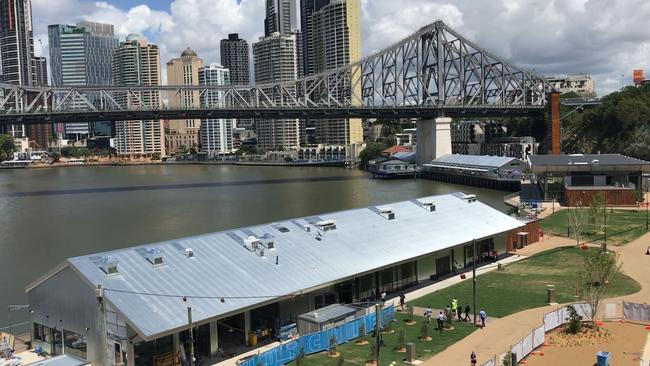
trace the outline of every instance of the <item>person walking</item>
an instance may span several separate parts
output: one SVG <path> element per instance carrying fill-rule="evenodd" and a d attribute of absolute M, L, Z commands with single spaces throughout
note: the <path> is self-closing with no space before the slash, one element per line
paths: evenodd
<path fill-rule="evenodd" d="M 485 323 L 487 316 L 485 311 L 482 307 L 479 313 L 479 314 L 479 315 L 481 323 L 481 328 L 483 328 L 485 327 Z"/>
<path fill-rule="evenodd" d="M 438 329 L 442 334 L 444 325 L 445 317 L 442 311 L 441 310 L 438 316 L 437 317 L 437 321 Z"/>
<path fill-rule="evenodd" d="M 451 304 L 452 317 L 456 316 L 458 307 L 458 302 L 457 298 L 453 298 Z"/>
<path fill-rule="evenodd" d="M 462 315 L 463 309 L 462 305 L 458 304 L 457 307 L 457 315 L 456 313 L 459 322 L 462 321 L 463 321 Z"/>
<path fill-rule="evenodd" d="M 399 297 L 399 303 L 401 311 L 404 312 L 405 294 L 402 292 Z"/>
<path fill-rule="evenodd" d="M 475 366 L 477 363 L 477 359 L 476 355 L 474 351 L 472 351 L 470 357 L 470 362 L 471 366 Z"/>
<path fill-rule="evenodd" d="M 466 303 L 464 309 L 465 317 L 465 321 L 468 322 L 470 321 L 470 317 L 469 314 L 471 310 L 469 303 Z"/>
<path fill-rule="evenodd" d="M 433 310 L 432 309 L 429 305 L 425 311 L 425 314 L 424 314 L 427 319 L 427 322 L 430 323 L 431 323 L 431 319 Z"/>

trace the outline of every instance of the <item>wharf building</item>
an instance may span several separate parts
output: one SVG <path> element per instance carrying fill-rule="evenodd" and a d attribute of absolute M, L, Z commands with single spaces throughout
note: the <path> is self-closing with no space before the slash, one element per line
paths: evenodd
<path fill-rule="evenodd" d="M 476 200 L 476 196 L 456 193 L 382 205 L 279 221 L 273 223 L 173 240 L 68 259 L 27 287 L 34 340 L 33 347 L 39 346 L 49 353 L 65 353 L 86 360 L 94 365 L 152 365 L 188 352 L 188 306 L 191 307 L 196 353 L 199 357 L 215 357 L 220 349 L 227 353 L 243 343 L 250 331 L 272 336 L 285 325 L 296 323 L 299 315 L 336 303 L 360 303 L 386 292 L 392 296 L 419 283 L 452 273 L 454 268 L 471 267 L 475 259 L 479 264 L 488 257 L 504 254 L 514 236 L 525 224 Z M 472 255 L 473 242 L 478 254 Z"/>
<path fill-rule="evenodd" d="M 513 137 L 509 137 L 507 127 L 501 123 L 494 122 L 490 121 L 486 122 L 480 121 L 463 121 L 453 125 L 451 130 L 452 144 L 452 153 L 456 154 L 469 155 L 503 156 L 516 158 L 522 160 L 527 160 L 529 156 L 537 154 L 539 150 L 539 144 L 533 136 Z"/>
<path fill-rule="evenodd" d="M 207 154 L 208 157 L 212 158 L 220 155 L 232 153 L 236 148 L 234 138 L 234 131 L 236 127 L 236 121 L 233 119 L 206 119 L 201 121 L 200 139 L 201 143 L 201 151 Z M 230 85 L 230 70 L 219 64 L 214 63 L 207 66 L 204 66 L 199 69 L 199 85 Z M 216 107 L 223 107 L 224 102 L 223 97 L 224 91 L 212 90 L 204 93 L 200 99 L 201 106 L 209 108 Z"/>
<path fill-rule="evenodd" d="M 230 83 L 233 85 L 249 85 L 251 81 L 250 60 L 250 46 L 246 40 L 239 38 L 239 34 L 235 33 L 230 33 L 227 38 L 220 41 L 220 54 L 221 64 L 230 71 Z M 240 119 L 236 121 L 238 127 L 250 130 L 254 129 L 254 119 Z"/>
<path fill-rule="evenodd" d="M 277 82 L 294 81 L 298 79 L 298 64 L 297 39 L 295 34 L 283 34 L 275 32 L 269 36 L 260 38 L 253 46 L 253 54 L 255 66 L 255 80 L 257 84 L 261 84 Z M 257 136 L 257 147 L 264 150 L 283 149 L 296 149 L 300 146 L 301 130 L 301 124 L 299 119 L 255 119 L 255 129 Z"/>
<path fill-rule="evenodd" d="M 201 125 L 201 119 L 184 119 L 182 120 L 170 120 L 165 123 L 165 144 L 166 154 L 173 155 L 184 149 L 192 149 L 199 150 L 199 133 Z M 203 64 L 203 60 L 199 58 L 195 51 L 188 48 L 182 52 L 180 58 L 175 58 L 167 62 L 167 71 L 168 85 L 185 85 L 194 86 L 199 85 L 199 71 Z M 172 93 L 169 96 L 169 104 L 170 108 L 198 108 L 200 105 L 200 91 L 191 91 L 185 90 L 178 93 Z"/>
<path fill-rule="evenodd" d="M 5 83 L 24 86 L 32 86 L 36 85 L 34 54 L 33 27 L 31 5 L 31 0 L 0 0 L 0 55 L 2 75 L 2 81 Z M 18 124 L 5 125 L 0 127 L 0 133 L 7 133 L 18 139 L 27 137 L 26 125 Z M 29 103 L 24 100 L 17 103 Z M 15 108 L 21 107 L 11 104 Z"/>
<path fill-rule="evenodd" d="M 53 85 L 58 87 L 65 86 L 109 86 L 113 84 L 112 71 L 113 54 L 119 45 L 119 40 L 114 34 L 114 25 L 89 22 L 81 22 L 74 25 L 57 24 L 48 26 L 48 34 L 50 61 L 50 67 Z M 103 122 L 86 122 L 68 123 L 61 126 L 61 136 L 57 137 L 78 141 L 82 141 L 92 136 L 106 138 L 112 138 L 112 122 L 105 121 Z M 80 108 L 84 105 L 84 101 L 75 101 Z"/>
<path fill-rule="evenodd" d="M 160 52 L 158 46 L 149 43 L 139 35 L 132 34 L 126 37 L 126 41 L 121 43 L 114 53 L 112 68 L 114 85 L 119 86 L 142 85 L 161 85 L 160 60 Z M 134 158 L 145 156 L 151 156 L 155 154 L 165 156 L 164 135 L 162 120 L 133 120 L 131 121 L 119 121 L 115 122 L 116 135 L 115 140 L 115 145 L 118 155 Z M 141 99 L 149 106 L 162 106 L 162 95 L 158 92 L 145 92 L 139 92 L 137 97 L 132 94 L 117 96 L 122 99 L 130 98 L 130 103 L 137 106 Z"/>

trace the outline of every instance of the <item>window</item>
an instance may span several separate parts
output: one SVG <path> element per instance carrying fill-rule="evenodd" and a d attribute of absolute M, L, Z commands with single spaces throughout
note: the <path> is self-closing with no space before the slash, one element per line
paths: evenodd
<path fill-rule="evenodd" d="M 86 336 L 75 333 L 70 331 L 64 330 L 64 335 L 65 353 L 85 360 L 87 357 L 87 343 Z"/>
<path fill-rule="evenodd" d="M 51 343 L 51 328 L 48 327 L 37 323 L 34 323 L 34 339 L 43 342 L 47 343 Z"/>

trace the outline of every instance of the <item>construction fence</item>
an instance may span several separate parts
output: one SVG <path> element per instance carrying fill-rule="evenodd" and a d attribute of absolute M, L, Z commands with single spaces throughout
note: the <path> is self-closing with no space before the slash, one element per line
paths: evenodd
<path fill-rule="evenodd" d="M 302 335 L 298 339 L 284 343 L 270 350 L 250 358 L 238 365 L 243 366 L 256 366 L 260 364 L 263 366 L 280 366 L 288 363 L 294 360 L 301 351 L 306 355 L 312 354 L 328 350 L 330 346 L 330 341 L 333 337 L 339 345 L 359 337 L 360 324 L 364 324 L 366 334 L 374 331 L 376 322 L 376 314 L 373 313 L 356 319 L 334 328 L 318 332 Z M 393 320 L 395 312 L 394 305 L 390 305 L 382 310 L 380 314 L 380 323 L 382 327 Z"/>
<path fill-rule="evenodd" d="M 517 362 L 523 359 L 536 349 L 544 344 L 545 340 L 545 334 L 567 323 L 569 316 L 568 306 L 557 309 L 544 315 L 542 324 L 536 328 L 511 347 L 509 351 Z M 601 317 L 605 320 L 610 320 L 621 319 L 634 322 L 646 323 L 650 323 L 650 305 L 639 304 L 626 302 L 610 302 L 602 304 L 602 308 L 604 312 Z M 591 313 L 590 306 L 586 303 L 577 303 L 572 305 L 580 316 L 586 321 L 590 320 Z M 507 352 L 499 356 L 496 355 L 482 364 L 481 366 L 501 366 L 508 353 Z M 617 309 L 622 306 L 622 315 Z"/>

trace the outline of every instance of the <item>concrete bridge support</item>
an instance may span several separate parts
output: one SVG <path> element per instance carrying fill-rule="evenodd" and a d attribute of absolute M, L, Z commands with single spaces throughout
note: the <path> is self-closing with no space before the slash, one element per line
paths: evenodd
<path fill-rule="evenodd" d="M 451 142 L 451 129 L 450 125 L 453 120 L 450 118 L 443 117 L 430 120 L 420 119 L 417 123 L 417 147 L 416 160 L 417 164 L 427 164 L 440 156 L 452 153 Z"/>

